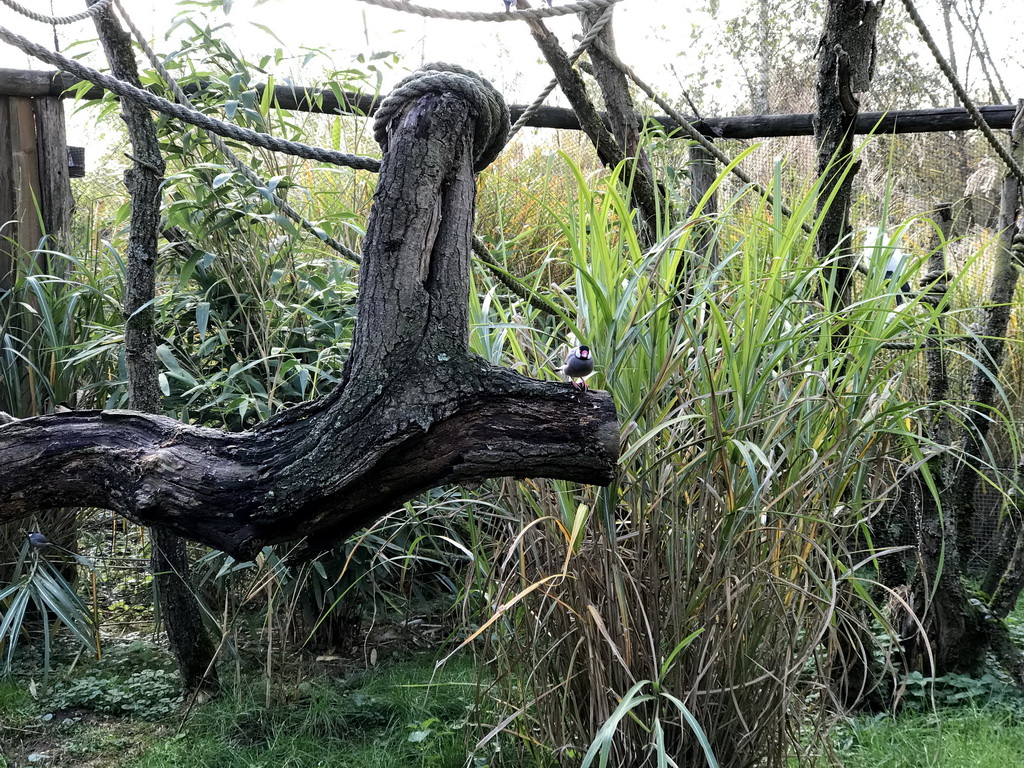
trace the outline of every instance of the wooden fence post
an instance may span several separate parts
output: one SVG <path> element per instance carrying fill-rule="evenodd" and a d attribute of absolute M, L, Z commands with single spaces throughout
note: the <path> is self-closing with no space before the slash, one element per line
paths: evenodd
<path fill-rule="evenodd" d="M 55 97 L 0 96 L 0 292 L 12 288 L 19 274 L 30 270 L 48 272 L 61 267 L 38 253 L 43 235 L 47 235 L 46 249 L 64 249 L 69 236 L 73 203 L 68 172 L 66 136 L 62 103 Z"/>

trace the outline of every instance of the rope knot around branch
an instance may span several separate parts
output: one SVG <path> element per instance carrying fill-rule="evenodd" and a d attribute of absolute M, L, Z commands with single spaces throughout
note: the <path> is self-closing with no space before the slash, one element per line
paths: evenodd
<path fill-rule="evenodd" d="M 510 126 L 510 115 L 508 107 L 501 95 L 490 82 L 476 73 L 456 65 L 435 62 L 426 64 L 402 80 L 382 102 L 375 115 L 374 134 L 379 145 L 386 150 L 389 125 L 412 101 L 430 93 L 453 92 L 465 97 L 472 105 L 473 114 L 477 122 L 474 139 L 474 171 L 479 172 L 488 166 L 499 154 L 507 142 Z"/>

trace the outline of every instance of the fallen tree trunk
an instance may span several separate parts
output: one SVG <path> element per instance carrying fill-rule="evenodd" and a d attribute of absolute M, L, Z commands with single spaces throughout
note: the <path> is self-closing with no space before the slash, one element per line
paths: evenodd
<path fill-rule="evenodd" d="M 308 537 L 311 547 L 322 550 L 429 488 L 505 476 L 540 476 L 604 485 L 612 479 L 620 445 L 614 404 L 605 392 L 581 393 L 568 384 L 535 381 L 492 365 L 468 352 L 469 261 L 475 192 L 473 172 L 495 155 L 509 124 L 503 103 L 496 118 L 493 88 L 480 96 L 479 80 L 458 74 L 430 72 L 388 97 L 396 101 L 377 118 L 385 153 L 364 244 L 355 330 L 340 385 L 325 398 L 288 410 L 247 432 L 231 433 L 180 423 L 168 418 L 123 411 L 74 412 L 15 421 L 0 427 L 0 523 L 43 509 L 73 504 L 109 508 L 141 524 L 160 526 L 243 559 L 253 558 L 263 546 Z"/>

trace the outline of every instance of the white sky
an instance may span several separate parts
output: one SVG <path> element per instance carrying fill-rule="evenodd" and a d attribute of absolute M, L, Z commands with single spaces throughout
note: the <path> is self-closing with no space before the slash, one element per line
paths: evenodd
<path fill-rule="evenodd" d="M 298 54 L 303 47 L 337 49 L 337 63 L 342 66 L 346 56 L 368 51 L 395 50 L 411 65 L 429 60 L 444 60 L 477 69 L 491 80 L 513 101 L 529 100 L 550 78 L 524 23 L 484 23 L 427 19 L 371 6 L 354 0 L 337 0 L 331 4 L 316 0 L 235 0 L 227 16 L 217 15 L 231 26 L 223 31 L 236 49 L 252 53 L 269 51 L 280 45 L 255 25 L 270 27 L 288 50 Z M 627 0 L 619 4 L 615 19 L 618 42 L 622 55 L 640 69 L 654 70 L 643 62 L 669 60 L 686 41 L 670 41 L 665 26 L 673 20 L 659 17 L 664 8 L 680 8 L 680 4 L 667 0 Z M 156 0 L 122 0 L 124 7 L 143 31 L 150 35 L 158 52 L 171 50 L 180 33 L 165 41 L 164 34 L 175 14 L 188 10 L 199 18 L 205 10 Z M 53 28 L 21 17 L 5 6 L 0 6 L 0 24 L 50 48 L 53 44 Z M 433 5 L 453 10 L 500 11 L 504 6 L 500 0 L 417 0 L 418 4 Z M 6 45 L 0 43 L 0 67 L 44 69 L 49 67 Z M 72 41 L 96 37 L 90 20 L 57 28 L 62 49 Z M 580 31 L 576 18 L 571 15 L 547 21 L 566 47 L 572 47 L 571 35 Z M 52 0 L 55 15 L 72 15 L 84 8 L 84 0 Z M 48 15 L 51 0 L 19 0 L 23 4 Z"/>
<path fill-rule="evenodd" d="M 551 77 L 524 23 L 495 24 L 433 20 L 374 7 L 354 0 L 235 0 L 228 16 L 216 16 L 229 24 L 221 31 L 234 48 L 251 55 L 267 53 L 280 46 L 297 57 L 285 62 L 279 76 L 292 76 L 296 83 L 315 84 L 318 72 L 295 69 L 306 47 L 334 49 L 334 65 L 342 69 L 356 54 L 392 50 L 402 54 L 402 64 L 410 68 L 426 60 L 441 60 L 464 65 L 491 79 L 511 103 L 528 103 Z M 616 39 L 620 54 L 644 79 L 671 96 L 678 95 L 680 84 L 695 93 L 711 84 L 692 77 L 702 64 L 711 66 L 707 80 L 722 79 L 714 100 L 727 107 L 735 94 L 743 98 L 740 75 L 723 49 L 719 61 L 708 61 L 717 51 L 704 51 L 702 60 L 695 60 L 690 33 L 694 25 L 712 25 L 711 41 L 724 33 L 724 20 L 750 11 L 753 4 L 738 0 L 720 0 L 719 20 L 711 22 L 707 15 L 689 10 L 706 2 L 685 3 L 680 0 L 626 0 L 618 5 L 615 17 Z M 183 32 L 164 37 L 173 16 L 184 11 L 200 17 L 206 9 L 159 0 L 121 0 L 137 24 L 150 35 L 158 52 L 174 51 Z M 1024 22 L 1019 11 L 1008 11 L 1021 0 L 988 0 L 988 6 L 1001 8 L 986 13 L 983 30 L 994 50 L 1017 51 L 1024 36 Z M 0 6 L 0 24 L 48 47 L 53 47 L 53 29 L 24 18 L 5 6 Z M 66 53 L 73 41 L 88 41 L 69 50 L 77 55 L 99 50 L 91 20 L 57 28 L 61 47 Z M 502 0 L 412 0 L 417 3 L 457 10 L 503 10 Z M 85 0 L 19 0 L 39 12 L 67 15 L 81 11 Z M 49 67 L 0 42 L 0 67 L 49 69 Z M 579 31 L 578 22 L 572 15 L 548 21 L 567 50 L 575 45 L 571 37 Z M 921 11 L 932 23 L 933 35 L 945 39 L 937 14 L 938 0 L 918 0 Z M 1020 64 L 997 56 L 1010 87 L 1024 79 Z M 900 3 L 890 0 L 885 13 L 903 13 Z M 254 25 L 270 27 L 280 43 Z M 557 90 L 548 103 L 560 104 Z M 95 64 L 101 61 L 95 54 L 86 57 Z M 960 58 L 962 63 L 967 51 L 965 42 Z"/>

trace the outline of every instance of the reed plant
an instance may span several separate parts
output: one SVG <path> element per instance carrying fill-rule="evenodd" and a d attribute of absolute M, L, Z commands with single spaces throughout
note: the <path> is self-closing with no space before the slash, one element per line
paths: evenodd
<path fill-rule="evenodd" d="M 822 305 L 822 267 L 801 224 L 815 226 L 813 185 L 792 203 L 792 218 L 743 189 L 710 218 L 699 208 L 645 252 L 640 246 L 617 174 L 588 179 L 565 158 L 578 180 L 572 207 L 559 219 L 572 279 L 556 289 L 564 315 L 555 321 L 496 289 L 480 292 L 475 318 L 498 328 L 501 351 L 512 364 L 535 376 L 550 377 L 568 347 L 587 342 L 599 361 L 591 385 L 614 394 L 623 441 L 616 480 L 606 488 L 581 488 L 555 481 L 504 482 L 496 491 L 493 510 L 476 518 L 491 538 L 475 559 L 481 624 L 472 637 L 491 687 L 486 698 L 503 702 L 504 717 L 478 740 L 481 747 L 504 734 L 514 734 L 511 764 L 527 759 L 539 764 L 779 766 L 803 747 L 820 745 L 828 726 L 835 683 L 857 661 L 873 661 L 875 638 L 887 636 L 886 615 L 871 597 L 876 561 L 888 553 L 871 545 L 871 522 L 896 481 L 923 455 L 925 410 L 902 395 L 936 311 L 917 301 L 897 314 L 893 287 L 876 275 L 860 286 L 855 303 L 841 309 Z M 719 263 L 708 264 L 691 247 L 695 225 L 711 222 L 717 237 Z M 479 332 L 472 338 L 492 360 L 500 351 Z M 840 354 L 832 346 L 840 330 L 847 341 Z"/>

